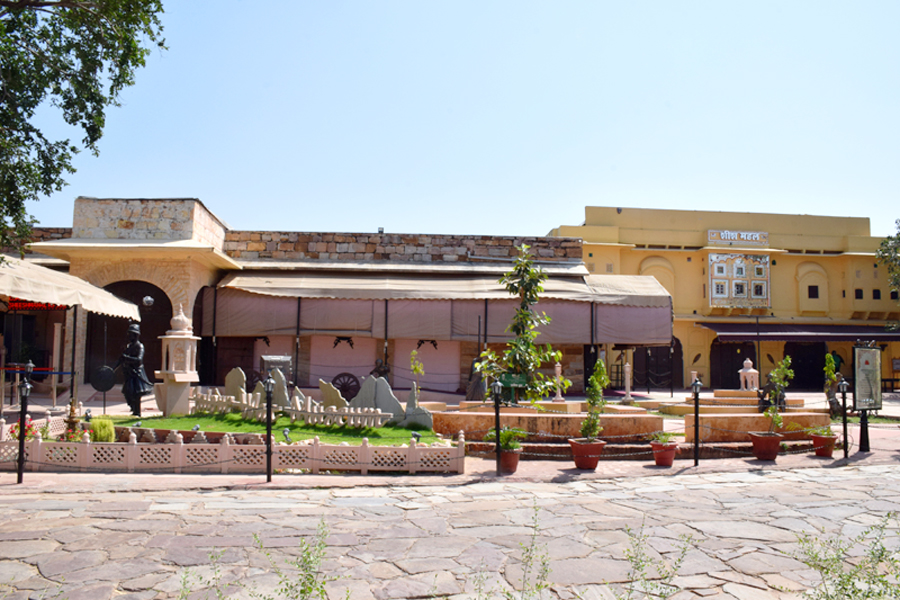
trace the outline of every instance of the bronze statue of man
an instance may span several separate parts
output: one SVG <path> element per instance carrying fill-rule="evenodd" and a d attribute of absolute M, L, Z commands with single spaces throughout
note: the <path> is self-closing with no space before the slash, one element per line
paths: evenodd
<path fill-rule="evenodd" d="M 151 394 L 153 390 L 153 384 L 149 381 L 143 365 L 144 345 L 139 341 L 140 333 L 140 327 L 136 322 L 128 326 L 128 343 L 125 347 L 115 367 L 122 366 L 125 379 L 122 388 L 122 392 L 134 416 L 141 416 L 141 397 Z"/>

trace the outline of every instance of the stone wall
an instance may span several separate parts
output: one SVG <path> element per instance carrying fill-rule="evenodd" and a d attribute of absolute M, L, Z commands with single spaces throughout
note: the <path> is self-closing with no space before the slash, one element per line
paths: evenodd
<path fill-rule="evenodd" d="M 221 249 L 225 234 L 225 227 L 197 199 L 99 199 L 80 197 L 76 199 L 73 223 L 73 237 L 81 239 L 176 240 L 198 239 Z"/>
<path fill-rule="evenodd" d="M 224 252 L 233 258 L 249 260 L 263 259 L 282 260 L 376 261 L 421 262 L 482 262 L 486 259 L 506 260 L 516 256 L 515 247 L 524 243 L 531 246 L 533 255 L 540 261 L 580 261 L 582 257 L 581 239 L 575 238 L 517 237 L 407 234 L 229 231 L 225 234 Z"/>

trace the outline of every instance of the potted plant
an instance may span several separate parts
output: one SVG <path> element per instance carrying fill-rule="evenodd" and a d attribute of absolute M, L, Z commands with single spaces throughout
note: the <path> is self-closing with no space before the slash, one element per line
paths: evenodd
<path fill-rule="evenodd" d="M 587 416 L 581 423 L 580 433 L 581 437 L 568 440 L 571 448 L 575 464 L 578 469 L 592 470 L 596 469 L 601 454 L 606 442 L 597 438 L 603 428 L 600 424 L 600 416 L 606 403 L 603 398 L 603 389 L 610 384 L 603 360 L 598 360 L 593 373 L 589 379 L 586 392 L 588 409 Z"/>
<path fill-rule="evenodd" d="M 832 457 L 837 438 L 830 426 L 821 426 L 808 431 L 812 440 L 816 456 L 830 458 Z"/>
<path fill-rule="evenodd" d="M 499 442 L 500 450 L 500 470 L 501 474 L 512 474 L 516 471 L 521 452 L 521 445 L 519 441 L 527 437 L 527 432 L 516 428 L 510 428 L 506 426 L 500 428 Z M 497 442 L 495 429 L 491 428 L 483 438 L 484 442 Z"/>
<path fill-rule="evenodd" d="M 656 466 L 671 467 L 673 464 L 678 447 L 678 443 L 673 440 L 675 434 L 671 432 L 659 431 L 651 435 L 649 439 L 653 453 Z"/>
<path fill-rule="evenodd" d="M 778 454 L 783 436 L 774 430 L 783 426 L 783 418 L 778 411 L 777 405 L 773 404 L 766 409 L 764 416 L 768 417 L 770 423 L 768 432 L 748 432 L 752 443 L 754 456 L 759 460 L 774 461 Z"/>

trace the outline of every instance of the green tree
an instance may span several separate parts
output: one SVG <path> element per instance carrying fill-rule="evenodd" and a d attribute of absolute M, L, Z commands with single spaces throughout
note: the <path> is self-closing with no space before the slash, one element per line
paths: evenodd
<path fill-rule="evenodd" d="M 888 269 L 889 283 L 889 287 L 893 290 L 900 290 L 900 218 L 895 223 L 898 230 L 895 235 L 886 237 L 881 243 L 877 253 L 877 259 Z"/>
<path fill-rule="evenodd" d="M 34 221 L 27 213 L 25 203 L 61 190 L 66 183 L 64 176 L 75 172 L 71 159 L 83 148 L 99 154 L 98 142 L 104 131 L 106 107 L 117 106 L 121 91 L 134 83 L 135 70 L 143 66 L 153 44 L 164 49 L 160 16 L 163 11 L 161 0 L 0 0 L 0 196 L 0 245 L 21 250 L 28 239 Z M 51 139 L 39 127 L 36 117 L 37 109 L 51 106 L 65 123 L 83 133 L 80 146 L 67 139 Z"/>
<path fill-rule="evenodd" d="M 512 270 L 508 272 L 499 280 L 511 295 L 518 297 L 520 302 L 507 331 L 516 337 L 507 343 L 507 348 L 500 357 L 490 349 L 482 352 L 476 368 L 492 379 L 503 373 L 522 375 L 526 377 L 525 398 L 532 402 L 540 400 L 552 390 L 556 383 L 555 376 L 550 377 L 538 371 L 543 363 L 555 363 L 561 359 L 561 353 L 554 351 L 550 345 L 542 346 L 535 344 L 535 339 L 540 333 L 536 328 L 551 322 L 544 312 L 538 314 L 534 308 L 543 289 L 542 284 L 548 277 L 540 267 L 536 267 L 528 251 L 530 247 L 524 244 L 517 248 L 518 254 Z M 568 389 L 572 382 L 564 378 L 561 382 L 562 389 Z"/>

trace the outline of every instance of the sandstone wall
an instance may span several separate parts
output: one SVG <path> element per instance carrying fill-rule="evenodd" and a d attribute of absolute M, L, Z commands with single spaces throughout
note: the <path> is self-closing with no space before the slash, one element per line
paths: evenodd
<path fill-rule="evenodd" d="M 501 260 L 516 257 L 515 247 L 524 243 L 532 247 L 531 253 L 539 260 L 548 261 L 582 260 L 581 240 L 577 238 L 515 237 L 448 235 L 344 233 L 234 231 L 230 231 L 226 233 L 224 250 L 230 257 L 244 259 L 364 261 L 377 260 L 411 262 L 482 262 L 490 258 Z"/>

